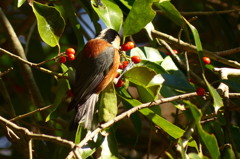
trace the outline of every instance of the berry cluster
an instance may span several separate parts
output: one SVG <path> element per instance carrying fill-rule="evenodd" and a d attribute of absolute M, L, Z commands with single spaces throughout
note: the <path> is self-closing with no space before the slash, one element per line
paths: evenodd
<path fill-rule="evenodd" d="M 117 79 L 120 75 L 119 71 L 120 72 L 121 72 L 129 65 L 129 61 L 132 61 L 132 62 L 136 64 L 139 63 L 140 63 L 141 60 L 139 56 L 133 56 L 132 55 L 131 60 L 130 59 L 131 58 L 124 57 L 125 59 L 129 59 L 129 60 L 126 60 L 119 64 L 118 70 L 119 70 L 116 76 Z M 134 42 L 130 41 L 127 42 L 121 46 L 121 51 L 128 51 L 134 48 L 135 46 Z M 116 82 L 115 87 L 122 87 L 124 83 L 125 82 L 121 79 L 119 79 L 117 83 Z"/>
<path fill-rule="evenodd" d="M 75 49 L 71 48 L 66 49 L 66 53 L 65 51 L 66 56 L 60 56 L 59 59 L 60 64 L 61 63 L 65 63 L 67 60 L 72 61 L 75 59 Z"/>

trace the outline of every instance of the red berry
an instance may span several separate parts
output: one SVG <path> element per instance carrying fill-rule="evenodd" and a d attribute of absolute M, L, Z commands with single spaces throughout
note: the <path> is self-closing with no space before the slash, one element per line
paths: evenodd
<path fill-rule="evenodd" d="M 75 49 L 71 48 L 67 48 L 69 49 L 66 49 L 66 54 L 67 56 L 71 54 L 75 54 Z"/>
<path fill-rule="evenodd" d="M 194 84 L 195 83 L 193 79 L 190 78 L 189 81 L 190 82 Z"/>
<path fill-rule="evenodd" d="M 178 54 L 178 51 L 174 49 L 173 52 L 176 54 Z M 165 53 L 168 55 L 171 55 L 171 53 L 169 52 Z"/>
<path fill-rule="evenodd" d="M 134 48 L 135 46 L 134 42 L 130 41 L 128 41 L 128 42 L 122 45 L 121 48 L 122 51 L 128 51 Z"/>
<path fill-rule="evenodd" d="M 124 83 L 121 79 L 119 80 L 118 81 L 116 85 L 115 83 L 115 87 L 122 87 Z"/>
<path fill-rule="evenodd" d="M 129 63 L 128 61 L 124 61 L 123 64 L 123 69 L 125 69 Z"/>
<path fill-rule="evenodd" d="M 67 60 L 68 59 L 64 56 L 60 56 L 59 61 L 61 63 L 65 63 Z"/>
<path fill-rule="evenodd" d="M 135 64 L 139 63 L 141 60 L 139 56 L 132 56 L 131 59 Z"/>
<path fill-rule="evenodd" d="M 73 61 L 75 59 L 75 55 L 73 54 L 68 54 L 68 59 L 69 61 Z"/>
<path fill-rule="evenodd" d="M 115 77 L 116 78 L 118 78 L 120 75 L 118 72 Z"/>
<path fill-rule="evenodd" d="M 71 89 L 67 91 L 67 94 L 72 97 L 74 96 L 74 95 Z"/>
<path fill-rule="evenodd" d="M 123 69 L 123 65 L 124 64 L 120 63 L 118 69 Z"/>
<path fill-rule="evenodd" d="M 211 59 L 208 57 L 203 57 L 203 62 L 206 64 L 210 64 L 211 63 Z"/>
<path fill-rule="evenodd" d="M 176 54 L 178 54 L 178 51 L 174 49 L 173 52 Z"/>
<path fill-rule="evenodd" d="M 202 96 L 206 93 L 205 92 L 204 88 L 198 87 L 200 88 L 197 88 L 196 92 L 198 96 Z"/>

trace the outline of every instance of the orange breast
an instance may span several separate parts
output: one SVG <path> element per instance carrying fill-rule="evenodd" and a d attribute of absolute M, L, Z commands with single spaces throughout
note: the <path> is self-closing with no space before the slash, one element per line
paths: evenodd
<path fill-rule="evenodd" d="M 88 42 L 85 46 L 83 52 L 85 57 L 92 58 L 90 57 L 95 57 L 99 55 L 99 53 L 103 52 L 107 47 L 111 46 L 111 44 L 110 44 L 104 40 L 100 39 L 93 39 L 89 41 Z"/>
<path fill-rule="evenodd" d="M 117 72 L 119 65 L 120 61 L 120 57 L 119 53 L 117 49 L 115 49 L 114 55 L 114 59 L 113 64 L 111 68 L 108 73 L 103 80 L 99 85 L 96 90 L 97 90 L 97 93 L 99 93 L 104 89 L 106 88 L 109 83 L 113 81 L 117 74 Z"/>

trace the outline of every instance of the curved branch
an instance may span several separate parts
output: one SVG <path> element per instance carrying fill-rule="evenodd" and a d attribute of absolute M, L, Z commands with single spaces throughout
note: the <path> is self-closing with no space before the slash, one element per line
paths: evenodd
<path fill-rule="evenodd" d="M 28 88 L 32 95 L 33 101 L 35 105 L 40 106 L 45 105 L 44 102 L 43 98 L 40 92 L 35 80 L 32 72 L 31 67 L 30 67 L 24 63 L 21 63 L 22 70 L 24 81 L 25 81 Z M 12 26 L 3 12 L 1 8 L 0 9 L 0 21 L 11 42 L 12 46 L 12 48 L 16 54 L 20 57 L 25 60 L 27 60 L 26 56 L 25 55 L 24 50 L 14 30 Z"/>
<path fill-rule="evenodd" d="M 196 46 L 192 45 L 181 40 L 179 40 L 175 38 L 174 37 L 164 33 L 154 30 L 152 30 L 152 34 L 154 37 L 162 39 L 169 43 L 174 44 L 176 46 L 189 52 L 195 53 L 197 54 L 198 52 Z M 207 56 L 212 59 L 218 61 L 222 63 L 236 68 L 240 68 L 240 63 L 239 63 L 236 61 L 226 59 L 217 55 L 213 52 L 203 49 L 203 52 L 204 56 Z"/>
<path fill-rule="evenodd" d="M 41 71 L 55 76 L 63 78 L 64 77 L 63 74 L 59 73 L 55 73 L 55 72 L 49 70 L 39 66 L 42 65 L 44 62 L 45 64 L 45 61 L 41 63 L 38 64 L 32 63 L 23 58 L 21 58 L 21 57 L 11 53 L 11 52 L 8 51 L 1 48 L 0 49 L 0 53 L 3 53 L 8 55 L 18 60 L 19 61 L 24 63 Z M 52 58 L 51 60 L 55 59 L 56 58 Z"/>

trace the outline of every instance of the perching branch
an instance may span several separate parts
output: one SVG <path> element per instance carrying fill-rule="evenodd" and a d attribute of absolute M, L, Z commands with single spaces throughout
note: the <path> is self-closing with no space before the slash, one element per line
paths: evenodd
<path fill-rule="evenodd" d="M 73 157 L 74 156 L 79 159 L 80 157 L 77 152 L 77 150 L 83 146 L 89 141 L 97 134 L 103 130 L 104 129 L 109 127 L 115 123 L 126 117 L 128 117 L 132 114 L 141 109 L 150 107 L 162 104 L 162 103 L 166 103 L 178 100 L 182 100 L 184 99 L 193 97 L 197 95 L 196 92 L 192 92 L 194 93 L 189 93 L 171 97 L 166 98 L 162 98 L 153 102 L 148 102 L 132 108 L 121 114 L 120 114 L 113 119 L 101 125 L 91 133 L 88 135 L 78 144 L 77 145 L 71 141 L 54 136 L 42 134 L 38 134 L 31 132 L 27 129 L 23 127 L 21 127 L 10 121 L 0 116 L 0 124 L 4 125 L 7 130 L 13 132 L 10 134 L 14 134 L 15 138 L 19 138 L 18 135 L 19 134 L 25 137 L 28 141 L 28 146 L 32 145 L 31 141 L 29 140 L 43 140 L 52 142 L 66 146 L 71 148 L 72 151 L 70 152 L 66 158 L 69 159 Z M 233 95 L 234 97 L 238 96 L 239 98 L 240 94 L 233 93 Z M 29 153 L 33 150 L 29 147 L 28 148 L 30 152 Z M 232 95 L 230 92 L 229 94 L 230 98 Z M 51 106 L 48 106 L 44 108 L 44 109 L 49 107 Z M 34 113 L 36 112 L 30 112 L 32 113 L 30 114 Z M 18 117 L 16 118 L 20 118 L 22 117 Z"/>

